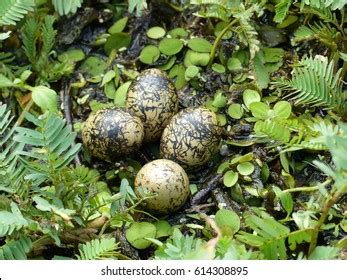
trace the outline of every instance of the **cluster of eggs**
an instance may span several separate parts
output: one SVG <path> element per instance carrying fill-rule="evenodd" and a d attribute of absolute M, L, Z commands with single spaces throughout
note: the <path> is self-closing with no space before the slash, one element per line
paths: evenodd
<path fill-rule="evenodd" d="M 143 141 L 148 142 L 160 139 L 160 151 L 162 159 L 150 162 L 142 167 L 135 179 L 135 190 L 140 187 L 145 187 L 150 191 L 158 194 L 154 197 L 146 200 L 146 209 L 151 213 L 166 214 L 178 210 L 186 201 L 189 195 L 189 180 L 184 168 L 193 168 L 207 163 L 218 148 L 220 129 L 217 122 L 217 115 L 204 107 L 184 109 L 178 113 L 178 98 L 173 84 L 163 71 L 156 69 L 149 69 L 144 71 L 132 81 L 127 93 L 126 109 L 106 109 L 97 111 L 88 118 L 82 132 L 82 139 L 85 147 L 90 151 L 92 155 L 104 160 L 111 160 L 115 157 L 133 152 L 141 146 Z"/>

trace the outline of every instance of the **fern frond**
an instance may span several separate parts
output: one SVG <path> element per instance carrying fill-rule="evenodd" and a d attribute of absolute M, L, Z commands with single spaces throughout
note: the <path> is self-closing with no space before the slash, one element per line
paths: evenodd
<path fill-rule="evenodd" d="M 24 144 L 19 144 L 13 141 L 14 127 L 12 123 L 13 121 L 13 116 L 11 116 L 11 112 L 7 110 L 7 105 L 0 105 L 0 191 L 4 191 L 10 193 L 14 193 L 21 185 L 24 175 L 25 171 L 24 167 L 18 160 L 16 153 L 23 150 Z"/>
<path fill-rule="evenodd" d="M 0 1 L 0 25 L 14 25 L 28 13 L 28 12 L 33 11 L 33 7 L 35 6 L 35 0 L 4 0 Z"/>
<path fill-rule="evenodd" d="M 288 128 L 273 120 L 268 120 L 270 121 L 257 121 L 254 127 L 255 134 L 259 137 L 265 137 L 274 141 L 284 143 L 288 143 L 290 139 L 290 132 Z"/>
<path fill-rule="evenodd" d="M 40 29 L 40 25 L 38 21 L 34 18 L 29 18 L 25 23 L 22 30 L 23 46 L 24 51 L 30 62 L 34 65 L 36 61 L 37 57 L 37 50 L 36 43 L 39 36 Z"/>
<path fill-rule="evenodd" d="M 14 232 L 16 232 L 25 227 L 28 225 L 28 221 L 23 217 L 18 207 L 15 203 L 11 203 L 11 212 L 7 211 L 0 211 L 0 237 L 8 236 L 12 234 Z"/>
<path fill-rule="evenodd" d="M 113 259 L 117 259 L 117 255 L 119 255 L 119 248 L 117 243 L 116 242 L 115 238 L 103 238 L 99 239 L 95 239 L 88 242 L 79 246 L 79 255 L 76 257 L 81 260 L 92 260 Z"/>
<path fill-rule="evenodd" d="M 25 236 L 24 236 L 17 240 L 12 240 L 0 247 L 0 260 L 26 260 L 27 258 L 27 254 L 31 251 L 32 247 L 32 243 L 31 239 Z"/>
<path fill-rule="evenodd" d="M 286 17 L 290 7 L 292 3 L 292 0 L 280 0 L 282 1 L 277 4 L 276 3 L 275 10 L 275 14 L 276 12 L 274 19 L 275 22 L 279 23 L 283 22 Z"/>
<path fill-rule="evenodd" d="M 71 14 L 69 13 L 74 14 L 77 10 L 79 8 L 80 8 L 83 2 L 83 0 L 52 0 L 53 5 L 55 9 L 61 16 Z"/>
<path fill-rule="evenodd" d="M 44 24 L 42 26 L 42 40 L 43 44 L 42 49 L 42 54 L 40 55 L 47 56 L 48 56 L 53 47 L 55 42 L 55 38 L 56 32 L 53 27 L 53 26 L 55 19 L 53 16 L 46 16 L 44 20 Z"/>
<path fill-rule="evenodd" d="M 76 133 L 72 131 L 70 126 L 66 126 L 65 121 L 54 114 L 50 114 L 46 119 L 39 120 L 28 114 L 27 118 L 38 126 L 37 130 L 19 127 L 15 129 L 17 133 L 14 137 L 14 140 L 27 146 L 27 151 L 19 151 L 18 154 L 21 155 L 20 159 L 26 167 L 32 173 L 26 177 L 33 180 L 38 184 L 46 180 L 51 180 L 56 176 L 55 174 L 68 165 L 73 159 L 79 151 L 81 144 L 74 144 Z"/>
<path fill-rule="evenodd" d="M 295 67 L 292 72 L 292 79 L 288 81 L 281 79 L 273 83 L 281 89 L 292 92 L 287 97 L 295 95 L 292 99 L 298 105 L 303 105 L 318 106 L 327 109 L 343 110 L 345 105 L 346 98 L 346 94 L 342 89 L 342 84 L 340 76 L 342 69 L 339 69 L 335 74 L 333 61 L 329 62 L 327 58 L 322 56 L 317 56 L 314 58 L 306 58 L 301 61 L 299 66 Z"/>
<path fill-rule="evenodd" d="M 309 40 L 316 39 L 323 43 L 325 45 L 332 49 L 333 51 L 337 50 L 338 47 L 336 41 L 338 34 L 337 30 L 329 25 L 321 22 L 322 23 L 317 23 L 309 27 L 304 26 L 300 26 L 296 32 L 294 33 L 294 37 L 292 40 L 294 44 L 301 41 L 305 40 Z"/>

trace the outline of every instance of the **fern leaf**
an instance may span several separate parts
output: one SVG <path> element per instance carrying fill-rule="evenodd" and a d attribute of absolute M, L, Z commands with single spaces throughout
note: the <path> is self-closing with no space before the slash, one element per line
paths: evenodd
<path fill-rule="evenodd" d="M 278 141 L 284 143 L 288 143 L 290 139 L 290 131 L 284 126 L 277 122 L 273 120 L 271 121 L 257 121 L 254 127 L 254 131 L 255 131 L 257 136 L 260 137 L 265 137 L 275 141 Z"/>
<path fill-rule="evenodd" d="M 6 211 L 0 211 L 0 237 L 2 237 L 10 235 L 14 232 L 16 232 L 23 228 L 27 226 L 28 224 L 27 220 L 23 217 L 18 207 L 15 203 L 11 203 L 11 208 L 12 212 Z"/>
<path fill-rule="evenodd" d="M 55 9 L 61 16 L 71 14 L 69 13 L 74 14 L 77 10 L 79 8 L 80 8 L 83 2 L 83 0 L 52 0 L 53 5 Z"/>
<path fill-rule="evenodd" d="M 275 13 L 274 21 L 278 23 L 282 23 L 286 17 L 290 7 L 292 3 L 292 1 L 290 0 L 280 0 L 282 1 L 277 4 L 276 3 L 275 10 L 276 15 Z"/>
<path fill-rule="evenodd" d="M 23 144 L 19 144 L 13 141 L 14 128 L 12 125 L 13 116 L 11 116 L 11 112 L 7 110 L 7 105 L 0 105 L 0 191 L 4 191 L 10 193 L 14 193 L 19 187 L 23 187 L 21 183 L 25 173 L 24 166 L 19 163 L 16 153 L 22 150 L 24 146 Z"/>
<path fill-rule="evenodd" d="M 99 239 L 95 239 L 88 242 L 86 244 L 80 245 L 79 250 L 79 255 L 76 257 L 81 260 L 89 260 L 112 259 L 116 259 L 116 258 L 119 253 L 118 249 L 119 251 L 118 245 L 116 242 L 115 238 L 103 238 Z"/>
<path fill-rule="evenodd" d="M 35 64 L 37 57 L 37 52 L 36 43 L 39 36 L 40 26 L 38 21 L 34 18 L 29 18 L 25 23 L 23 27 L 22 33 L 23 43 L 23 48 L 25 53 L 29 60 L 32 64 Z"/>
<path fill-rule="evenodd" d="M 249 47 L 250 57 L 252 59 L 254 58 L 256 53 L 260 50 L 260 42 L 257 37 L 257 33 L 255 29 L 250 23 L 249 21 L 241 17 L 240 20 L 240 25 L 233 29 L 238 35 L 241 43 L 242 43 Z"/>
<path fill-rule="evenodd" d="M 44 20 L 44 23 L 42 27 L 42 39 L 43 43 L 42 50 L 42 54 L 40 55 L 47 56 L 48 56 L 53 47 L 55 42 L 55 38 L 56 32 L 53 27 L 53 26 L 55 19 L 53 16 L 46 16 Z"/>
<path fill-rule="evenodd" d="M 38 184 L 48 179 L 52 180 L 55 176 L 56 172 L 65 167 L 70 163 L 79 151 L 81 144 L 74 144 L 76 133 L 72 131 L 70 126 L 66 126 L 65 121 L 54 114 L 50 114 L 46 119 L 39 120 L 29 115 L 30 120 L 36 123 L 39 129 L 37 130 L 19 127 L 15 129 L 17 133 L 14 137 L 14 140 L 22 144 L 27 145 L 27 151 L 19 151 L 18 154 L 21 155 L 20 159 L 28 170 L 32 170 L 32 173 L 26 177 L 32 179 Z"/>
<path fill-rule="evenodd" d="M 283 225 L 268 215 L 264 217 L 259 217 L 255 215 L 246 215 L 245 222 L 257 235 L 241 231 L 236 237 L 243 242 L 252 246 L 259 247 L 263 253 L 266 259 L 286 259 L 287 255 L 286 250 L 286 246 L 285 241 L 290 232 L 289 228 Z"/>
<path fill-rule="evenodd" d="M 280 88 L 291 92 L 288 96 L 296 95 L 292 98 L 297 105 L 303 105 L 318 106 L 327 109 L 343 110 L 343 108 L 346 98 L 346 94 L 342 89 L 342 84 L 340 76 L 342 69 L 339 69 L 335 74 L 334 71 L 333 60 L 329 63 L 327 58 L 322 56 L 316 56 L 315 59 L 311 58 L 306 58 L 301 61 L 299 66 L 294 68 L 292 72 L 292 80 L 287 81 L 279 80 L 273 83 Z"/>
<path fill-rule="evenodd" d="M 35 6 L 35 0 L 4 0 L 0 1 L 0 25 L 14 25 L 21 19 L 30 11 L 33 11 L 33 7 Z"/>
<path fill-rule="evenodd" d="M 0 247 L 0 260 L 26 260 L 27 258 L 27 254 L 31 251 L 32 247 L 32 243 L 31 239 L 25 236 L 24 236 L 17 240 L 12 240 Z"/>

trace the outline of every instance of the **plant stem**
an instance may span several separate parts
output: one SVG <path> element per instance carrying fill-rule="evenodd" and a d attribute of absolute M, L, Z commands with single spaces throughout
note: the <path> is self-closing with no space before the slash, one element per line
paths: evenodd
<path fill-rule="evenodd" d="M 23 110 L 21 114 L 18 118 L 15 124 L 15 127 L 20 126 L 22 123 L 25 117 L 25 114 L 29 111 L 33 104 L 34 104 L 33 99 L 31 99 L 27 104 Z"/>
<path fill-rule="evenodd" d="M 311 238 L 308 255 L 311 255 L 315 248 L 316 248 L 318 236 L 321 226 L 323 225 L 329 213 L 329 209 L 340 199 L 343 194 L 344 193 L 336 192 L 332 197 L 328 199 L 323 207 L 321 216 L 316 225 L 313 229 L 313 232 Z"/>
<path fill-rule="evenodd" d="M 238 19 L 235 19 L 230 22 L 229 23 L 221 32 L 215 40 L 210 53 L 210 59 L 208 65 L 209 68 L 212 64 L 215 56 L 216 50 L 219 44 L 222 39 L 222 38 L 225 34 L 230 28 L 232 26 L 238 22 Z"/>
<path fill-rule="evenodd" d="M 333 180 L 329 179 L 324 182 L 318 185 L 319 186 L 307 187 L 300 187 L 289 189 L 283 190 L 283 192 L 291 193 L 296 192 L 306 192 L 315 191 L 322 187 L 324 187 L 330 184 L 332 181 Z"/>

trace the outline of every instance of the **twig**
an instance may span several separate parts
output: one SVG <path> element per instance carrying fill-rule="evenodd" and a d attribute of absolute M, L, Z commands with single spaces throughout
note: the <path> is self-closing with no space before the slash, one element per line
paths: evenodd
<path fill-rule="evenodd" d="M 60 97 L 63 107 L 64 116 L 66 121 L 67 125 L 71 125 L 72 131 L 73 129 L 73 125 L 71 109 L 71 100 L 69 92 L 70 92 L 71 87 L 71 83 L 66 81 L 66 79 L 63 79 L 62 82 L 62 88 L 60 92 Z M 80 166 L 81 164 L 81 160 L 79 156 L 79 154 L 78 153 L 75 157 L 74 161 L 76 166 Z M 74 140 L 74 144 L 76 144 L 75 142 Z"/>
<path fill-rule="evenodd" d="M 212 174 L 207 180 L 202 189 L 197 192 L 192 198 L 190 202 L 191 206 L 197 205 L 205 202 L 210 194 L 218 185 L 218 184 L 223 177 L 223 175 L 221 174 Z"/>

